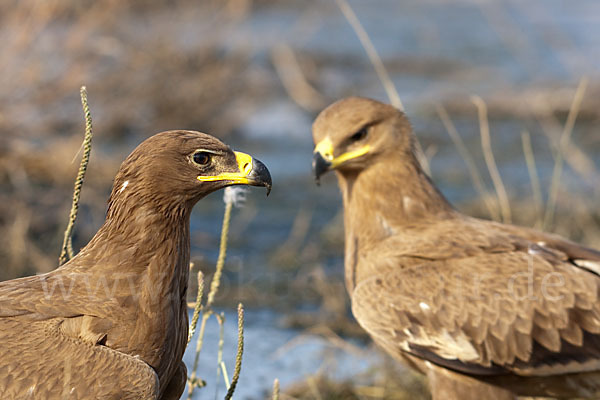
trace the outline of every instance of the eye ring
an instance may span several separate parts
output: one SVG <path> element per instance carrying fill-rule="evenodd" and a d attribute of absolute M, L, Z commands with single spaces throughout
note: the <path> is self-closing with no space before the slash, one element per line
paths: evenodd
<path fill-rule="evenodd" d="M 351 136 L 350 139 L 353 142 L 359 141 L 364 139 L 367 136 L 368 132 L 368 127 L 364 127 L 362 128 Z"/>
<path fill-rule="evenodd" d="M 192 161 L 196 164 L 201 166 L 205 166 L 209 164 L 211 160 L 211 154 L 207 152 L 203 151 L 199 151 L 194 153 L 192 157 Z"/>

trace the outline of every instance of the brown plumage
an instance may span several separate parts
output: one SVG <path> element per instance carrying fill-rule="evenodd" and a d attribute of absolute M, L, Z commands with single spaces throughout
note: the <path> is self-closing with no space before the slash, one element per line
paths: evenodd
<path fill-rule="evenodd" d="M 229 185 L 240 184 L 271 187 L 271 179 L 265 165 L 243 153 L 235 152 L 216 138 L 203 133 L 187 131 L 171 131 L 158 134 L 141 143 L 123 163 L 114 181 L 105 222 L 90 242 L 71 260 L 51 273 L 0 282 L 0 399 L 178 399 L 185 387 L 186 368 L 182 361 L 187 339 L 188 321 L 186 301 L 190 249 L 189 228 L 190 212 L 195 203 L 209 193 Z"/>
<path fill-rule="evenodd" d="M 364 98 L 348 98 L 331 105 L 318 116 L 313 126 L 313 137 L 316 144 L 313 164 L 317 179 L 330 168 L 336 171 L 344 203 L 346 284 L 351 297 L 353 314 L 361 325 L 381 347 L 396 358 L 401 359 L 428 375 L 434 399 L 511 399 L 514 395 L 600 398 L 600 307 L 599 294 L 600 252 L 584 247 L 558 236 L 525 228 L 468 217 L 454 209 L 423 172 L 414 155 L 414 137 L 409 123 L 403 113 L 388 105 Z"/>

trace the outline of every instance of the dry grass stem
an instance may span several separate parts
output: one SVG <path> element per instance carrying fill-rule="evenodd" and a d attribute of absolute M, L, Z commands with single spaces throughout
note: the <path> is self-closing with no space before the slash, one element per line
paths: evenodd
<path fill-rule="evenodd" d="M 474 95 L 471 100 L 477 108 L 480 128 L 481 143 L 483 152 L 487 167 L 493 182 L 495 188 L 499 203 L 503 222 L 507 223 L 511 223 L 512 220 L 510 206 L 507 193 L 505 189 L 504 185 L 496 164 L 492 149 L 490 135 L 489 125 L 487 113 L 487 106 L 481 97 Z"/>
<path fill-rule="evenodd" d="M 221 372 L 222 370 L 224 382 L 226 387 L 229 388 L 230 386 L 229 378 L 227 370 L 226 365 L 222 360 L 219 364 L 220 368 Z"/>
<path fill-rule="evenodd" d="M 281 43 L 273 48 L 271 52 L 271 59 L 278 75 L 288 95 L 300 106 L 306 110 L 313 112 L 320 110 L 327 104 L 322 95 L 308 82 L 292 49 L 287 44 Z"/>
<path fill-rule="evenodd" d="M 201 302 L 203 296 L 204 286 L 204 276 L 202 272 L 198 270 L 197 278 L 198 286 L 196 300 L 193 306 L 194 310 L 192 318 L 188 335 L 188 345 L 192 338 L 195 333 L 200 313 L 203 309 L 203 306 Z"/>
<path fill-rule="evenodd" d="M 549 229 L 552 224 L 554 216 L 562 172 L 563 160 L 564 155 L 569 145 L 572 132 L 588 83 L 588 79 L 582 76 L 576 90 L 560 139 L 555 158 L 555 162 L 553 171 L 550 191 L 543 224 L 544 229 Z"/>
<path fill-rule="evenodd" d="M 192 372 L 188 379 L 188 400 L 192 399 L 193 393 L 195 388 L 207 385 L 203 380 L 197 378 L 197 371 L 199 363 L 199 358 L 203 345 L 203 340 L 207 321 L 213 313 L 212 305 L 219 288 L 227 250 L 229 228 L 231 219 L 231 211 L 234 205 L 240 198 L 233 193 L 226 192 L 224 196 L 225 206 L 220 242 L 220 246 L 215 273 L 212 279 L 210 288 L 205 305 L 200 305 L 202 294 L 204 287 L 203 277 L 199 271 L 198 292 L 198 296 L 195 305 L 195 311 L 192 320 L 192 324 L 197 324 L 199 316 L 196 314 L 202 312 L 202 317 L 199 334 L 197 339 Z M 224 378 L 227 384 L 228 379 L 222 358 L 224 319 L 224 313 L 216 316 L 220 326 L 219 349 L 217 365 L 217 375 L 222 370 L 224 374 Z M 188 344 L 195 329 L 195 325 L 190 328 L 190 333 L 188 337 Z M 238 352 L 243 350 L 243 343 L 241 350 L 238 342 Z M 234 378 L 237 384 L 234 370 Z M 239 357 L 241 364 L 241 354 Z M 240 312 L 238 307 L 238 316 Z M 243 325 L 243 316 L 241 322 Z"/>
<path fill-rule="evenodd" d="M 201 326 L 196 344 L 196 348 L 195 352 L 193 365 L 192 372 L 188 378 L 188 400 L 191 400 L 195 388 L 205 387 L 206 383 L 202 379 L 197 378 L 197 371 L 199 363 L 199 358 L 203 345 L 203 341 L 206 325 L 208 319 L 211 314 L 205 311 L 202 316 Z"/>
<path fill-rule="evenodd" d="M 219 336 L 217 358 L 217 382 L 222 369 L 223 371 L 223 377 L 226 387 L 229 387 L 229 381 L 228 376 L 225 369 L 223 369 L 224 365 L 223 360 L 224 334 L 225 317 L 224 313 L 220 312 L 222 313 L 215 315 L 219 325 Z M 215 385 L 215 398 L 218 391 L 218 385 Z"/>
<path fill-rule="evenodd" d="M 404 107 L 393 82 L 390 77 L 369 36 L 360 22 L 357 16 L 354 12 L 352 8 L 346 0 L 336 0 L 337 4 L 357 35 L 361 43 L 367 54 L 370 61 L 374 67 L 378 76 L 382 83 L 390 100 L 391 104 L 402 111 L 404 111 Z"/>
<path fill-rule="evenodd" d="M 72 238 L 73 227 L 77 217 L 81 192 L 82 187 L 90 157 L 92 136 L 93 136 L 91 115 L 87 99 L 87 91 L 85 85 L 80 88 L 81 101 L 84 113 L 85 125 L 85 132 L 83 144 L 84 150 L 74 187 L 72 205 L 69 217 L 69 222 L 64 234 L 63 244 L 59 258 L 59 265 L 63 264 L 73 257 Z"/>
<path fill-rule="evenodd" d="M 569 165 L 571 169 L 581 177 L 591 186 L 600 186 L 600 173 L 596 167 L 595 161 L 573 142 L 569 141 L 565 150 L 567 157 L 563 157 L 563 161 Z M 545 135 L 553 146 L 555 151 L 554 158 L 558 150 L 561 134 L 564 128 L 562 124 L 557 119 L 552 110 L 549 109 L 545 112 L 536 112 L 535 117 L 542 128 Z"/>
<path fill-rule="evenodd" d="M 358 18 L 349 4 L 346 0 L 335 0 L 338 6 L 354 30 L 367 54 L 369 59 L 375 70 L 385 90 L 392 105 L 404 112 L 404 107 L 397 90 L 386 69 L 369 36 L 360 22 Z M 431 176 L 430 166 L 427 158 L 420 143 L 417 138 L 416 147 L 417 157 L 427 175 Z"/>
<path fill-rule="evenodd" d="M 276 378 L 273 383 L 272 400 L 279 400 L 280 392 L 280 384 L 278 379 Z"/>
<path fill-rule="evenodd" d="M 222 227 L 220 245 L 219 253 L 217 261 L 215 273 L 212 279 L 209 293 L 207 299 L 206 308 L 210 308 L 214 302 L 215 297 L 220 285 L 220 282 L 226 256 L 228 237 L 229 228 L 231 216 L 231 211 L 234 203 L 231 201 L 225 203 L 225 210 Z"/>
<path fill-rule="evenodd" d="M 367 54 L 384 89 L 388 96 L 392 105 L 401 111 L 404 111 L 404 106 L 396 88 L 381 59 L 367 32 L 363 27 L 355 13 L 346 0 L 335 0 L 338 6 L 354 30 Z M 416 147 L 417 157 L 426 174 L 431 176 L 431 168 L 419 141 L 417 138 Z"/>
<path fill-rule="evenodd" d="M 446 110 L 442 105 L 436 103 L 436 111 L 447 131 L 450 137 L 462 158 L 465 162 L 469 171 L 473 185 L 481 199 L 483 200 L 490 217 L 495 220 L 499 220 L 500 218 L 499 206 L 496 200 L 488 191 L 485 187 L 476 165 L 458 132 L 455 127 Z"/>
<path fill-rule="evenodd" d="M 236 358 L 234 371 L 231 383 L 229 387 L 226 395 L 224 400 L 230 400 L 233 395 L 238 382 L 241 370 L 242 363 L 242 359 L 244 347 L 244 313 L 243 306 L 240 302 L 238 305 L 238 341 Z"/>
<path fill-rule="evenodd" d="M 528 131 L 523 131 L 521 135 L 523 151 L 526 162 L 531 184 L 533 196 L 535 212 L 536 227 L 541 227 L 543 223 L 543 218 L 542 214 L 543 206 L 542 193 L 533 150 L 530 135 Z"/>

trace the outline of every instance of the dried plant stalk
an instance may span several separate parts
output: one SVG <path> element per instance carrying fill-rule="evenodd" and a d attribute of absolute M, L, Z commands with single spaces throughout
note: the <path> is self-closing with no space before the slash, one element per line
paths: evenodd
<path fill-rule="evenodd" d="M 201 299 L 204 286 L 203 277 L 199 271 L 199 290 L 194 309 L 194 313 L 188 336 L 188 344 L 194 334 L 199 317 L 200 312 L 202 312 L 202 316 L 199 333 L 197 339 L 193 365 L 191 374 L 188 378 L 188 400 L 192 399 L 194 388 L 206 386 L 205 382 L 197 377 L 197 371 L 199 364 L 199 358 L 203 345 L 203 340 L 208 319 L 215 313 L 212 307 L 215 298 L 219 288 L 227 250 L 229 228 L 231 217 L 231 212 L 233 205 L 243 200 L 243 196 L 238 196 L 235 191 L 227 190 L 232 188 L 226 188 L 224 196 L 225 208 L 222 227 L 219 253 L 217 261 L 216 270 L 211 282 L 210 288 L 205 305 L 201 305 Z M 218 367 L 223 368 L 222 357 L 223 333 L 221 333 L 219 346 Z M 223 330 L 223 315 L 217 317 Z M 228 379 L 225 368 L 223 370 L 225 378 Z M 234 384 L 232 379 L 232 385 L 228 385 L 228 391 Z M 237 379 L 234 372 L 235 384 L 237 384 Z M 238 352 L 240 351 L 239 342 L 238 344 Z M 241 323 L 243 324 L 243 313 Z M 239 379 L 239 369 L 237 372 Z M 243 352 L 243 343 L 241 350 Z"/>
<path fill-rule="evenodd" d="M 511 223 L 512 219 L 509 200 L 493 154 L 490 137 L 489 125 L 487 113 L 487 106 L 481 97 L 475 95 L 470 98 L 477 108 L 479 118 L 481 142 L 483 152 L 487 167 L 493 182 L 499 202 L 503 223 Z"/>
<path fill-rule="evenodd" d="M 538 174 L 533 150 L 530 135 L 528 131 L 523 131 L 521 135 L 524 155 L 526 162 L 531 183 L 536 217 L 536 226 L 540 228 L 543 222 L 542 213 L 543 203 L 542 198 L 541 187 Z"/>
<path fill-rule="evenodd" d="M 446 110 L 442 105 L 436 103 L 436 110 L 452 141 L 466 164 L 470 174 L 473 185 L 480 197 L 484 202 L 489 214 L 492 219 L 498 221 L 500 218 L 499 205 L 485 187 L 475 163 L 458 132 Z"/>
<path fill-rule="evenodd" d="M 553 171 L 550 191 L 543 224 L 543 229 L 549 229 L 553 221 L 562 171 L 563 161 L 563 156 L 566 150 L 569 146 L 570 139 L 573 129 L 588 83 L 587 77 L 582 77 L 576 90 L 559 143 L 555 158 L 555 162 Z"/>
<path fill-rule="evenodd" d="M 275 379 L 273 385 L 273 387 L 272 400 L 279 400 L 280 392 L 280 384 L 278 379 Z"/>
<path fill-rule="evenodd" d="M 194 305 L 194 310 L 188 334 L 188 345 L 192 338 L 195 333 L 200 313 L 204 307 L 201 302 L 203 294 L 204 288 L 204 277 L 202 272 L 198 271 L 197 279 L 198 283 L 198 289 L 197 294 L 196 301 Z"/>
<path fill-rule="evenodd" d="M 231 384 L 228 389 L 225 400 L 230 400 L 233 395 L 238 382 L 241 370 L 242 363 L 242 359 L 244 347 L 244 312 L 242 303 L 238 303 L 238 342 L 236 358 L 235 366 Z"/>
<path fill-rule="evenodd" d="M 83 144 L 84 150 L 74 187 L 72 205 L 70 213 L 68 225 L 65 231 L 63 242 L 59 259 L 59 266 L 63 264 L 73 257 L 74 254 L 72 246 L 72 235 L 74 224 L 78 214 L 81 190 L 83 184 L 89 161 L 91 150 L 91 143 L 93 134 L 92 125 L 92 120 L 87 98 L 87 89 L 83 85 L 80 90 L 81 100 L 84 113 L 85 123 L 85 134 Z"/>
<path fill-rule="evenodd" d="M 358 37 L 385 90 L 392 105 L 402 111 L 405 110 L 397 90 L 371 40 L 352 8 L 346 0 L 335 0 L 338 6 L 348 21 Z M 429 162 L 417 138 L 415 144 L 417 157 L 427 175 L 431 176 L 431 172 Z"/>

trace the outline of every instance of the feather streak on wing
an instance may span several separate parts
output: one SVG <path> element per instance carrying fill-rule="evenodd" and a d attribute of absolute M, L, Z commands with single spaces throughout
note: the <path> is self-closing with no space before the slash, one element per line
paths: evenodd
<path fill-rule="evenodd" d="M 430 355 L 432 362 L 448 362 L 445 367 L 481 371 L 476 365 L 494 370 L 499 367 L 506 373 L 537 375 L 588 371 L 600 361 L 594 354 L 600 351 L 600 305 L 595 301 L 598 296 L 598 278 L 568 261 L 568 255 L 562 256 L 565 246 L 553 251 L 527 252 L 525 244 L 495 247 L 514 249 L 507 252 L 486 250 L 492 241 L 480 236 L 471 244 L 460 258 L 439 258 L 435 248 L 430 248 L 428 259 L 421 258 L 425 251 L 418 251 L 418 247 L 429 247 L 419 243 L 407 246 L 419 254 L 417 259 L 403 251 L 401 255 L 394 254 L 399 247 L 386 244 L 361 255 L 358 268 L 363 274 L 352 294 L 353 312 L 360 324 L 387 349 L 395 348 L 398 354 L 407 347 L 415 349 L 421 358 Z M 394 326 L 395 336 L 381 335 L 381 323 Z M 381 265 L 372 265 L 375 260 L 384 260 Z M 479 246 L 479 253 L 470 246 Z M 369 256 L 376 252 L 381 255 L 377 257 Z M 372 273 L 370 279 L 365 271 Z M 391 303 L 394 307 L 384 307 Z"/>

